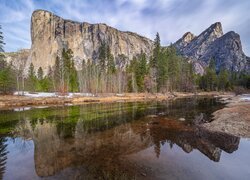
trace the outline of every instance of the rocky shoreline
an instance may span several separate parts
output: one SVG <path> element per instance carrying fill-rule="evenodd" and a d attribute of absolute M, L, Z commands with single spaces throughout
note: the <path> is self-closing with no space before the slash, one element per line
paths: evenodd
<path fill-rule="evenodd" d="M 213 113 L 214 119 L 212 122 L 203 124 L 202 126 L 211 131 L 218 132 L 222 132 L 226 133 L 240 137 L 246 138 L 250 138 L 250 94 L 246 95 L 230 96 L 225 96 L 221 98 L 222 102 L 226 103 L 226 107 L 217 111 Z"/>

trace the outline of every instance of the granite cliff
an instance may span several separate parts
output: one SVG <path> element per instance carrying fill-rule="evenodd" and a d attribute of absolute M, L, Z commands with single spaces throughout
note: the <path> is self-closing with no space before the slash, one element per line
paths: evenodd
<path fill-rule="evenodd" d="M 64 19 L 50 12 L 42 10 L 37 10 L 33 12 L 31 19 L 31 35 L 32 45 L 29 58 L 28 59 L 27 68 L 32 61 L 36 70 L 41 66 L 46 71 L 49 66 L 53 66 L 57 55 L 59 55 L 63 48 L 70 48 L 74 53 L 74 60 L 78 70 L 83 59 L 86 60 L 90 59 L 96 61 L 99 54 L 98 50 L 102 42 L 106 43 L 110 46 L 111 52 L 114 56 L 117 62 L 119 55 L 124 55 L 130 59 L 131 59 L 142 51 L 149 55 L 152 48 L 153 42 L 149 39 L 132 32 L 123 32 L 104 24 L 91 24 L 84 22 L 82 23 Z"/>
<path fill-rule="evenodd" d="M 5 57 L 5 61 L 6 59 L 7 63 L 11 63 L 14 66 L 15 70 L 19 70 L 19 71 L 23 70 L 27 62 L 27 60 L 30 54 L 30 49 L 21 49 L 16 52 L 5 52 L 3 53 Z"/>
<path fill-rule="evenodd" d="M 200 34 L 201 35 L 196 36 L 189 32 L 184 34 L 185 35 L 174 44 L 177 50 L 180 54 L 193 61 L 195 65 L 197 72 L 202 74 L 205 70 L 203 68 L 207 66 L 212 58 L 215 60 L 216 68 L 217 72 L 221 69 L 227 69 L 231 71 L 239 72 L 240 71 L 244 71 L 249 72 L 250 64 L 250 58 L 245 55 L 242 48 L 240 37 L 237 33 L 231 31 L 225 34 L 223 32 L 221 23 L 217 22 L 218 23 L 213 24 L 207 29 Z"/>
<path fill-rule="evenodd" d="M 82 61 L 83 60 L 87 61 L 89 59 L 95 62 L 98 62 L 99 51 L 102 41 L 108 44 L 115 59 L 118 65 L 120 55 L 125 55 L 128 59 L 126 63 L 142 51 L 146 53 L 149 56 L 151 54 L 153 46 L 153 41 L 147 38 L 131 32 L 126 32 L 120 31 L 105 24 L 91 24 L 84 22 L 82 23 L 64 19 L 50 12 L 42 10 L 37 10 L 33 12 L 31 19 L 31 36 L 32 44 L 26 64 L 26 73 L 31 62 L 33 63 L 36 70 L 40 67 L 42 67 L 46 73 L 49 66 L 53 66 L 57 55 L 60 55 L 63 48 L 69 48 L 73 50 L 76 68 L 80 70 Z M 240 37 L 237 33 L 231 31 L 225 34 L 223 32 L 221 23 L 217 22 L 201 33 L 200 35 L 196 36 L 190 32 L 185 33 L 174 45 L 176 48 L 178 53 L 185 57 L 194 64 L 195 71 L 200 74 L 204 74 L 204 69 L 209 63 L 211 59 L 215 60 L 217 72 L 218 71 L 225 68 L 231 71 L 237 72 L 241 71 L 250 72 L 250 58 L 245 55 L 242 49 Z"/>

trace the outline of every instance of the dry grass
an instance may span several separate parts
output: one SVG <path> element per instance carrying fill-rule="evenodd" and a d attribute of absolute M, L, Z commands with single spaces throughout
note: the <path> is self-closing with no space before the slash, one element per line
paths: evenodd
<path fill-rule="evenodd" d="M 188 93 L 174 92 L 172 93 L 161 94 L 159 93 L 155 94 L 143 93 L 135 93 L 113 94 L 99 94 L 95 97 L 87 97 L 77 96 L 69 98 L 63 97 L 48 97 L 44 98 L 40 97 L 41 98 L 34 97 L 16 96 L 12 95 L 0 96 L 0 109 L 3 109 L 15 107 L 31 106 L 50 105 L 62 105 L 68 103 L 74 104 L 99 103 L 122 102 L 145 101 L 152 101 L 150 100 L 160 101 L 169 99 L 174 98 L 179 98 L 192 96 L 196 95 L 203 96 L 211 96 L 220 95 L 223 93 L 215 92 L 210 92 Z"/>

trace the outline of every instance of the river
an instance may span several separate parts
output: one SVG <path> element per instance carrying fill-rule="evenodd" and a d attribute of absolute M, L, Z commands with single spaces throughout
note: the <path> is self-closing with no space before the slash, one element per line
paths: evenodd
<path fill-rule="evenodd" d="M 203 128 L 200 124 L 209 123 L 212 119 L 213 112 L 224 107 L 216 98 L 200 97 L 171 100 L 159 102 L 135 102 L 126 103 L 122 102 L 103 104 L 91 104 L 75 106 L 42 107 L 38 108 L 23 108 L 0 111 L 0 179 L 39 179 L 43 178 L 50 179 L 198 179 L 249 179 L 250 175 L 250 140 L 223 133 L 213 133 Z"/>

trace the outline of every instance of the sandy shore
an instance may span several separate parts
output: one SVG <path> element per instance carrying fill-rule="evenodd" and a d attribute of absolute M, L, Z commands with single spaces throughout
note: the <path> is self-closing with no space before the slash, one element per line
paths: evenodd
<path fill-rule="evenodd" d="M 226 96 L 221 99 L 222 102 L 227 103 L 225 108 L 219 110 L 213 113 L 214 119 L 212 122 L 201 125 L 211 131 L 223 132 L 231 134 L 237 136 L 241 137 L 250 138 L 250 95 L 247 96 L 241 95 L 237 96 Z"/>
<path fill-rule="evenodd" d="M 200 96 L 209 96 L 228 95 L 232 93 L 210 92 L 189 93 L 173 92 L 175 93 L 159 94 L 137 93 L 114 94 L 98 94 L 97 96 L 93 97 L 74 96 L 72 97 L 32 97 L 13 95 L 0 96 L 0 109 L 9 109 L 17 107 L 34 106 L 49 105 L 53 106 L 54 105 L 79 104 L 94 103 L 99 103 L 122 102 L 145 101 L 152 101 L 150 100 L 160 101 L 175 98 L 189 97 L 197 95 Z"/>

